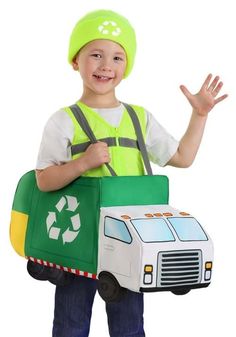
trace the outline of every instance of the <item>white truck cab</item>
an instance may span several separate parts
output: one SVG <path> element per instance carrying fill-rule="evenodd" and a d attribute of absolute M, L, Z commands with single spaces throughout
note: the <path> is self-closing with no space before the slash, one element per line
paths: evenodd
<path fill-rule="evenodd" d="M 110 297 L 118 296 L 123 287 L 138 292 L 148 292 L 169 290 L 176 294 L 185 294 L 194 288 L 207 287 L 211 280 L 213 257 L 213 245 L 209 236 L 194 217 L 189 214 L 175 209 L 168 205 L 156 205 L 142 206 L 125 206 L 105 207 L 101 208 L 99 231 L 98 264 L 99 292 L 102 297 L 108 301 Z"/>

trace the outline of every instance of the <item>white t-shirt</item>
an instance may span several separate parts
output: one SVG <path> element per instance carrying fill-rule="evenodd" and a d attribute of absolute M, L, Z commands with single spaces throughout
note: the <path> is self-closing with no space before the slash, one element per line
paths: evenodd
<path fill-rule="evenodd" d="M 64 110 L 59 110 L 51 116 L 46 125 L 44 130 L 37 160 L 36 169 L 44 169 L 47 167 L 54 165 L 59 165 L 67 162 L 72 159 L 71 152 L 71 146 L 74 134 L 74 128 L 72 120 Z M 152 162 L 157 164 L 160 166 L 164 166 L 176 152 L 179 145 L 179 142 L 172 137 L 156 120 L 150 112 L 146 111 L 147 124 L 146 129 L 146 146 L 149 157 Z M 96 109 L 92 109 L 95 111 L 110 124 L 115 127 L 119 126 L 125 107 L 121 104 L 120 106 L 114 108 Z"/>

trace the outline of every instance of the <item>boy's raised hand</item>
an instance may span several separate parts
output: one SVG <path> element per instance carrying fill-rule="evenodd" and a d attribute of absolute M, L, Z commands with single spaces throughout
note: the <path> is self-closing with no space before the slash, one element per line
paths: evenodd
<path fill-rule="evenodd" d="M 203 116 L 207 116 L 207 115 L 212 109 L 215 105 L 225 99 L 228 95 L 226 94 L 223 95 L 217 98 L 216 98 L 222 88 L 223 84 L 220 80 L 219 76 L 216 76 L 212 81 L 212 74 L 209 74 L 203 84 L 199 92 L 193 95 L 189 91 L 184 85 L 181 85 L 180 88 L 183 93 L 186 97 L 190 103 L 193 109 L 198 115 Z"/>

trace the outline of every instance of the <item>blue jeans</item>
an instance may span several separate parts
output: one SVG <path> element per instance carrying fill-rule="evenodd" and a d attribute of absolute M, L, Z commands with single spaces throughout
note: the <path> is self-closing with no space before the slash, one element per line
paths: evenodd
<path fill-rule="evenodd" d="M 74 278 L 71 284 L 64 286 L 57 286 L 55 296 L 55 307 L 53 327 L 53 337 L 86 337 L 89 335 L 90 323 L 93 302 L 97 287 L 97 280 L 90 279 L 82 276 L 79 276 Z M 106 310 L 108 319 L 109 331 L 111 337 L 145 337 L 143 326 L 143 294 L 130 291 L 127 291 L 119 302 L 106 303 Z M 102 335 L 100 331 L 98 335 Z"/>

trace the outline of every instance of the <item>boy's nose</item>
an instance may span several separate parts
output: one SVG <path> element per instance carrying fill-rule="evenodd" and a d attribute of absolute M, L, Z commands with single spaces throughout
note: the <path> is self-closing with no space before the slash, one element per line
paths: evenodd
<path fill-rule="evenodd" d="M 113 70 L 111 68 L 108 64 L 104 64 L 100 66 L 100 70 L 103 71 L 111 72 Z"/>
<path fill-rule="evenodd" d="M 101 71 L 105 71 L 108 72 L 112 71 L 111 62 L 112 61 L 108 58 L 103 58 L 101 63 L 100 64 L 99 68 L 100 68 Z"/>

